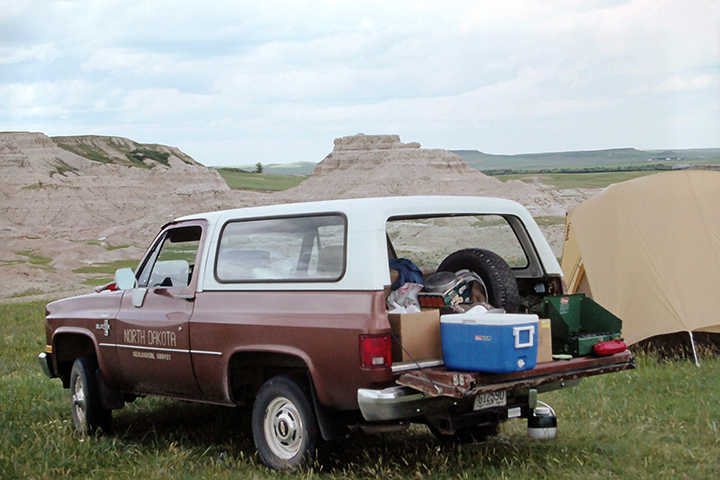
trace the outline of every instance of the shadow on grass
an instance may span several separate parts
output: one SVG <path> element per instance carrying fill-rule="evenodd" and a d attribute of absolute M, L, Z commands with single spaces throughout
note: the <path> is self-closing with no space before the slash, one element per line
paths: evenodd
<path fill-rule="evenodd" d="M 380 435 L 359 435 L 326 445 L 325 452 L 312 470 L 333 476 L 372 477 L 400 477 L 438 475 L 455 477 L 470 474 L 494 477 L 511 472 L 530 474 L 545 474 L 564 462 L 572 462 L 579 458 L 598 456 L 606 457 L 618 453 L 601 445 L 584 445 L 558 440 L 546 442 L 533 441 L 524 436 L 524 425 L 517 424 L 513 431 L 501 434 L 482 443 L 461 445 L 438 441 L 424 426 L 413 426 L 409 431 Z M 188 451 L 190 458 L 218 458 L 235 467 L 259 468 L 260 462 L 256 454 L 251 432 L 250 408 L 230 408 L 153 399 L 141 399 L 115 414 L 113 436 L 126 446 L 149 452 L 156 452 L 179 447 Z"/>

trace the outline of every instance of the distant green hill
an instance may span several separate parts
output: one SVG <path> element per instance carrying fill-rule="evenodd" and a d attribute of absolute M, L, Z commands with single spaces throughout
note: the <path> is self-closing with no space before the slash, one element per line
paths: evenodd
<path fill-rule="evenodd" d="M 295 163 L 281 164 L 263 164 L 263 174 L 282 175 L 294 175 L 307 176 L 312 174 L 316 164 L 312 162 L 293 162 Z M 225 167 L 211 167 L 216 169 L 226 168 L 237 169 L 252 172 L 256 171 L 256 165 L 245 165 Z"/>
<path fill-rule="evenodd" d="M 488 154 L 475 150 L 452 150 L 452 152 L 462 157 L 470 167 L 488 173 L 497 170 L 526 170 L 559 169 L 579 170 L 585 168 L 642 166 L 649 167 L 654 161 L 670 168 L 677 163 L 704 164 L 720 164 L 720 148 L 704 149 L 648 150 L 639 150 L 632 148 L 602 150 L 542 153 L 507 155 Z M 263 173 L 274 175 L 294 175 L 307 176 L 312 174 L 316 163 L 310 162 L 296 162 L 287 164 L 263 164 Z M 230 167 L 214 167 L 218 168 L 234 168 L 254 173 L 256 165 L 241 165 Z"/>
<path fill-rule="evenodd" d="M 512 170 L 605 167 L 637 165 L 644 165 L 654 162 L 666 162 L 670 166 L 679 163 L 720 163 L 720 148 L 708 149 L 652 150 L 639 150 L 632 148 L 602 150 L 509 155 L 498 155 L 488 154 L 475 150 L 453 150 L 457 155 L 461 156 L 470 167 L 483 171 L 506 169 Z"/>

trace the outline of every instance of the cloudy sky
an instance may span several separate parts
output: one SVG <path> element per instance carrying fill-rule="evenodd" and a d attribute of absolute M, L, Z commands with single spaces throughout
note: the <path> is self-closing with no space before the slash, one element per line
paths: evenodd
<path fill-rule="evenodd" d="M 399 134 L 403 142 L 418 142 L 425 148 L 476 149 L 489 153 L 505 154 L 631 147 L 642 149 L 720 147 L 720 0 L 501 0 L 262 1 L 100 0 L 87 1 L 15 0 L 0 3 L 0 131 L 39 131 L 51 136 L 89 134 L 123 136 L 139 142 L 174 145 L 208 166 L 319 161 L 332 150 L 334 138 L 356 134 Z"/>

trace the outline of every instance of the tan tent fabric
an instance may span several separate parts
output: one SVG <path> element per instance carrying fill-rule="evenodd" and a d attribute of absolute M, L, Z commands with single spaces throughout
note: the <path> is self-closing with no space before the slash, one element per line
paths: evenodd
<path fill-rule="evenodd" d="M 562 265 L 570 293 L 591 289 L 593 299 L 623 320 L 623 335 L 629 345 L 653 336 L 683 331 L 720 331 L 720 172 L 689 170 L 656 174 L 613 185 L 579 205 L 568 214 Z"/>

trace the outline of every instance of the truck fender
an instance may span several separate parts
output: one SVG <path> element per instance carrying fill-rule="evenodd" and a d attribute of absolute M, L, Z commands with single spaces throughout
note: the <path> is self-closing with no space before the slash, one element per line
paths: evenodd
<path fill-rule="evenodd" d="M 75 359 L 80 357 L 93 355 L 97 357 L 98 347 L 97 342 L 92 333 L 85 329 L 73 327 L 60 327 L 55 331 L 51 340 L 53 369 L 62 380 L 64 388 L 69 388 L 70 374 L 70 369 Z"/>

